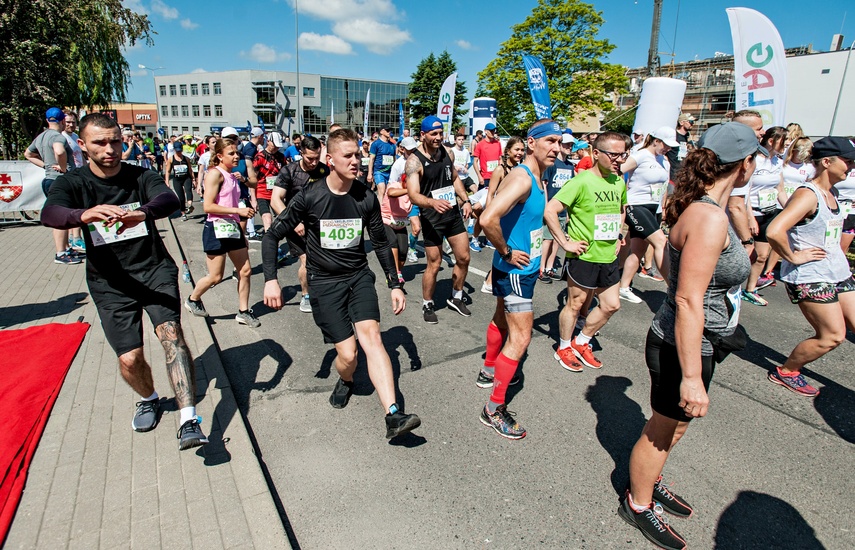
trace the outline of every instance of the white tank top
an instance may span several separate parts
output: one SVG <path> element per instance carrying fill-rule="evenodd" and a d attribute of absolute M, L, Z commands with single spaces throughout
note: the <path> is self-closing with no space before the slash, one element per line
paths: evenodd
<path fill-rule="evenodd" d="M 670 177 L 670 163 L 664 155 L 654 155 L 646 149 L 640 149 L 630 155 L 637 161 L 637 167 L 629 173 L 629 178 L 627 182 L 627 204 L 631 205 L 650 204 L 659 204 Z"/>
<path fill-rule="evenodd" d="M 779 185 L 783 166 L 782 160 L 777 154 L 767 158 L 759 154 L 756 158 L 756 167 L 749 184 L 750 185 L 749 198 L 752 210 L 759 211 L 768 210 L 776 207 L 781 208 L 777 195 L 777 186 Z"/>
<path fill-rule="evenodd" d="M 784 189 L 787 196 L 791 196 L 797 188 L 806 182 L 811 180 L 815 175 L 815 169 L 812 163 L 804 163 L 800 164 L 789 162 L 784 165 L 783 170 Z"/>

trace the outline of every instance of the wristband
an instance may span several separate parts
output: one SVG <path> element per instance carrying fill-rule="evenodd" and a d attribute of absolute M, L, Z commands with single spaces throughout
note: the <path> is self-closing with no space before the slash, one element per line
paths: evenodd
<path fill-rule="evenodd" d="M 741 241 L 741 244 L 744 245 L 751 245 L 755 243 L 755 241 L 753 237 L 750 237 L 749 239 Z"/>
<path fill-rule="evenodd" d="M 500 254 L 500 256 L 505 262 L 509 262 L 512 256 L 513 250 L 509 245 L 508 250 L 509 251 L 505 254 Z"/>

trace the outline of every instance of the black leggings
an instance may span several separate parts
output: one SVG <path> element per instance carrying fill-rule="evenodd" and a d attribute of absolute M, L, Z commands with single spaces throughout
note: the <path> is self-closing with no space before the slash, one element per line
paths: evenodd
<path fill-rule="evenodd" d="M 181 203 L 181 212 L 186 211 L 186 203 L 193 200 L 193 182 L 192 178 L 188 177 L 186 178 L 173 178 L 171 182 L 175 193 L 178 197 Z"/>

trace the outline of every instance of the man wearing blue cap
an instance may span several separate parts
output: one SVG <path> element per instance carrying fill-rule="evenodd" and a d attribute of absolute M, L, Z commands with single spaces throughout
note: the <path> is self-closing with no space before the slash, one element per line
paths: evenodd
<path fill-rule="evenodd" d="M 73 151 L 63 135 L 65 114 L 62 110 L 56 107 L 52 107 L 45 112 L 48 128 L 36 137 L 24 153 L 25 158 L 32 163 L 45 169 L 44 178 L 42 182 L 42 188 L 46 197 L 51 185 L 60 175 L 67 172 L 75 167 Z M 70 265 L 81 263 L 80 254 L 73 251 L 68 247 L 68 230 L 53 229 L 53 233 L 56 252 L 54 261 L 59 264 Z"/>
<path fill-rule="evenodd" d="M 441 260 L 441 248 L 443 237 L 448 241 L 456 260 L 452 273 L 453 295 L 446 301 L 449 307 L 465 317 L 472 315 L 463 301 L 463 289 L 470 259 L 467 233 L 461 215 L 458 199 L 463 202 L 462 216 L 468 218 L 472 214 L 466 191 L 453 165 L 450 154 L 443 145 L 443 123 L 437 116 L 428 116 L 421 122 L 421 143 L 407 161 L 405 166 L 408 194 L 412 203 L 419 207 L 427 265 L 422 279 L 423 295 L 423 316 L 426 323 L 436 324 L 438 319 L 434 310 L 433 296 Z"/>

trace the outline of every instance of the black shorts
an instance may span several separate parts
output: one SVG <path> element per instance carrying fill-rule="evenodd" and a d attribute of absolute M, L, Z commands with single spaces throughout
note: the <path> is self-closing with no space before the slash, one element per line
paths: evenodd
<path fill-rule="evenodd" d="M 768 241 L 766 236 L 766 232 L 769 225 L 782 210 L 776 209 L 768 213 L 763 213 L 756 211 L 753 212 L 754 217 L 758 224 L 759 228 L 758 234 L 754 237 L 755 241 L 760 242 L 767 243 Z"/>
<path fill-rule="evenodd" d="M 325 343 L 334 344 L 344 341 L 353 335 L 353 324 L 361 321 L 370 320 L 381 321 L 377 294 L 374 286 L 376 278 L 373 272 L 366 267 L 348 278 L 331 281 L 318 280 L 314 278 L 313 274 L 309 274 L 310 302 L 315 323 L 321 329 Z"/>
<path fill-rule="evenodd" d="M 655 204 L 642 204 L 638 205 L 626 205 L 626 222 L 629 228 L 629 237 L 645 239 L 660 229 L 661 221 L 661 214 L 657 214 L 659 205 Z"/>
<path fill-rule="evenodd" d="M 286 233 L 286 237 L 289 248 L 289 252 L 292 257 L 298 257 L 306 254 L 306 246 L 305 239 L 294 232 Z"/>
<path fill-rule="evenodd" d="M 844 219 L 843 232 L 848 233 L 855 233 L 855 214 L 850 214 Z"/>
<path fill-rule="evenodd" d="M 606 264 L 588 262 L 577 258 L 566 258 L 563 268 L 565 275 L 577 286 L 588 289 L 605 288 L 609 288 L 620 282 L 620 275 L 617 258 L 614 262 Z"/>
<path fill-rule="evenodd" d="M 387 239 L 393 249 L 397 249 L 399 260 L 405 257 L 408 252 L 409 234 L 406 226 L 396 229 L 384 224 L 384 227 Z"/>
<path fill-rule="evenodd" d="M 441 246 L 443 237 L 447 239 L 467 231 L 462 218 L 459 208 L 453 208 L 434 221 L 429 220 L 423 211 L 420 216 L 420 220 L 422 224 L 422 235 L 425 247 L 434 246 Z"/>
<path fill-rule="evenodd" d="M 202 234 L 203 250 L 207 255 L 215 256 L 227 254 L 228 252 L 248 248 L 243 231 L 239 224 L 240 237 L 236 238 L 230 238 L 218 239 L 215 235 L 212 221 L 206 221 L 204 225 Z"/>
<path fill-rule="evenodd" d="M 273 214 L 270 206 L 270 200 L 261 198 L 257 198 L 258 213 L 262 215 L 267 214 Z"/>
<path fill-rule="evenodd" d="M 682 380 L 682 372 L 676 347 L 666 342 L 649 329 L 647 336 L 645 348 L 645 357 L 651 380 L 651 394 L 650 401 L 652 409 L 665 417 L 684 422 L 692 420 L 680 406 L 680 387 Z M 712 356 L 702 356 L 702 370 L 701 375 L 704 386 L 707 391 L 714 373 L 715 364 Z"/>
<path fill-rule="evenodd" d="M 146 311 L 153 326 L 156 327 L 168 321 L 180 322 L 181 301 L 180 301 L 176 269 L 164 269 L 155 276 L 148 286 L 139 285 L 136 289 L 120 291 L 103 284 L 94 285 L 90 281 L 90 293 L 96 306 L 105 336 L 108 342 L 118 356 L 143 346 L 142 311 Z"/>

